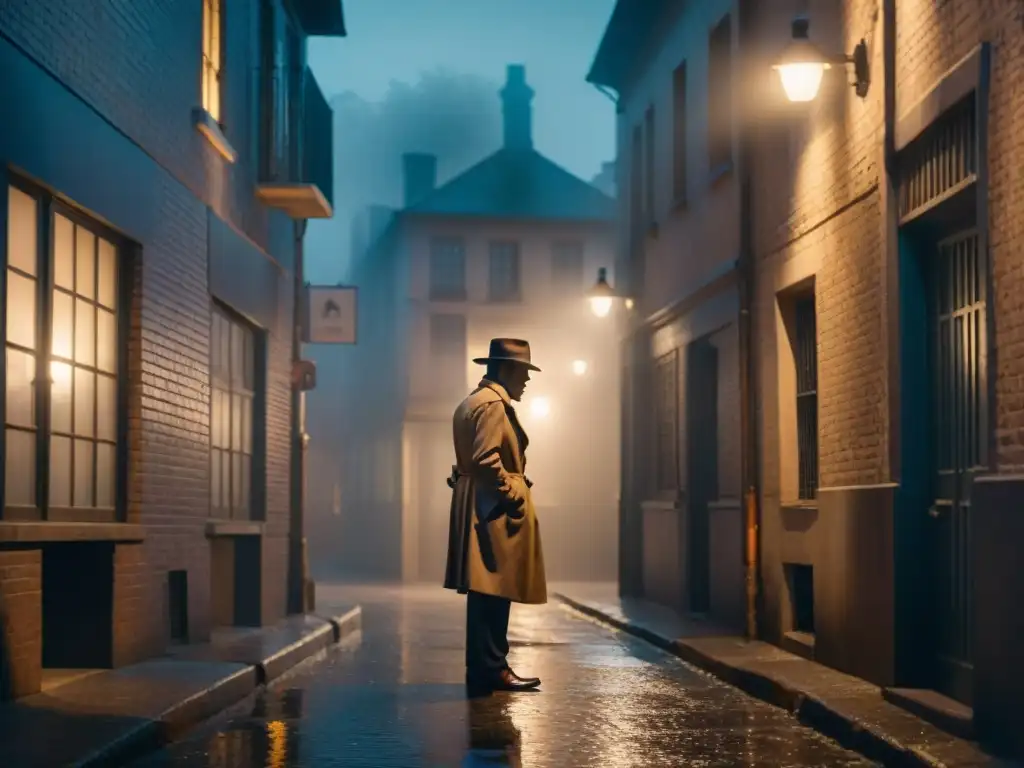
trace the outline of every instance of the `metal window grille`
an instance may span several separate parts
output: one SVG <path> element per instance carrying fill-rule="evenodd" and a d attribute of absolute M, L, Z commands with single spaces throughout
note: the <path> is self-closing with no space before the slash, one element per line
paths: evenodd
<path fill-rule="evenodd" d="M 251 519 L 253 515 L 252 495 L 253 479 L 253 428 L 255 409 L 255 334 L 252 328 L 229 315 L 218 307 L 214 307 L 212 313 L 211 338 L 211 514 L 219 518 Z"/>
<path fill-rule="evenodd" d="M 466 275 L 465 252 L 462 240 L 451 238 L 439 238 L 432 241 L 430 259 L 430 295 L 432 299 L 445 300 L 460 300 L 465 298 L 466 292 L 465 279 Z"/>
<path fill-rule="evenodd" d="M 805 500 L 815 499 L 818 485 L 818 412 L 817 375 L 817 341 L 815 299 L 812 295 L 795 302 L 795 319 L 796 341 L 795 348 L 798 451 L 799 476 L 798 481 L 799 498 Z"/>
<path fill-rule="evenodd" d="M 655 386 L 656 464 L 656 475 L 657 491 L 675 491 L 678 487 L 678 361 L 676 350 L 663 356 L 656 361 L 654 381 Z"/>
<path fill-rule="evenodd" d="M 973 94 L 952 108 L 900 153 L 898 201 L 900 218 L 904 221 L 914 218 L 973 182 L 977 172 L 976 109 Z"/>
<path fill-rule="evenodd" d="M 520 256 L 518 242 L 491 242 L 490 249 L 490 266 L 489 297 L 491 301 L 514 301 L 519 299 L 521 294 L 520 277 Z"/>

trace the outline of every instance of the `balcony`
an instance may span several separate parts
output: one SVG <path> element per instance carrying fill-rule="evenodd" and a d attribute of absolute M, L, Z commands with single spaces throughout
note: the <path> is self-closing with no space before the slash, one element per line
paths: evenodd
<path fill-rule="evenodd" d="M 288 70 L 278 71 L 265 82 L 263 104 L 263 136 L 260 175 L 256 190 L 257 198 L 267 206 L 281 210 L 294 219 L 330 218 L 333 214 L 333 113 L 309 68 L 305 67 L 294 79 Z"/>

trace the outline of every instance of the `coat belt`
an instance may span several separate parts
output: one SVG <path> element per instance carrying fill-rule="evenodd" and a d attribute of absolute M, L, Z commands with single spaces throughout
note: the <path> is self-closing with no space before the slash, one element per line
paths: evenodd
<path fill-rule="evenodd" d="M 454 489 L 459 479 L 463 477 L 470 477 L 472 473 L 459 469 L 456 465 L 452 465 L 452 470 L 450 475 L 446 480 L 448 487 Z M 531 480 L 523 474 L 519 473 L 505 473 L 510 476 L 515 477 L 523 477 L 528 488 L 532 488 L 533 484 Z"/>

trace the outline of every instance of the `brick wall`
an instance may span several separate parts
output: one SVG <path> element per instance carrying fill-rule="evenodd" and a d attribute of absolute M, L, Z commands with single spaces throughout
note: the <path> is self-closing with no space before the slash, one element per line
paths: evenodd
<path fill-rule="evenodd" d="M 118 594 L 145 593 L 144 605 L 163 605 L 163 624 L 166 620 L 167 570 L 188 569 L 190 628 L 194 639 L 201 639 L 209 630 L 209 550 L 205 537 L 209 492 L 209 362 L 208 207 L 289 269 L 292 262 L 291 221 L 258 205 L 254 199 L 255 85 L 258 3 L 226 2 L 226 62 L 223 76 L 225 133 L 240 157 L 235 165 L 227 165 L 192 125 L 191 110 L 200 103 L 201 0 L 107 0 L 94 9 L 72 0 L 0 0 L 0 32 L 143 150 L 164 170 L 158 188 L 141 190 L 158 212 L 142 247 L 136 275 L 138 305 L 132 319 L 131 368 L 129 520 L 147 525 L 146 544 L 118 556 L 146 563 L 152 577 L 124 575 L 134 586 L 118 581 Z M 287 533 L 289 494 L 289 384 L 292 302 L 289 275 L 282 273 L 280 327 L 269 329 L 267 504 L 268 537 L 279 540 Z M 273 574 L 263 577 L 268 617 L 280 616 L 284 609 L 284 559 L 277 555 L 264 561 Z M 123 607 L 125 626 L 134 622 L 129 606 Z M 267 545 L 266 552 L 283 552 L 280 541 Z M 135 647 L 118 650 L 127 658 L 136 656 Z"/>
<path fill-rule="evenodd" d="M 161 652 L 168 631 L 163 620 L 152 615 L 153 576 L 146 562 L 145 547 L 140 544 L 119 544 L 114 547 L 113 618 L 113 666 L 119 666 L 132 663 Z"/>
<path fill-rule="evenodd" d="M 42 564 L 40 549 L 0 550 L 0 700 L 37 692 L 41 681 L 41 637 L 42 617 L 41 594 Z"/>
<path fill-rule="evenodd" d="M 992 44 L 989 119 L 989 194 L 990 260 L 992 273 L 996 355 L 996 402 L 992 410 L 996 440 L 996 460 L 1000 472 L 1015 473 L 1024 469 L 1024 264 L 1019 257 L 1024 239 L 1024 223 L 1020 215 L 1024 201 L 1024 183 L 1021 169 L 1024 162 L 1024 139 L 1020 134 L 1018 117 L 1024 107 L 1024 94 L 1018 85 L 1024 55 L 1024 6 L 1017 0 L 997 0 L 981 3 L 970 0 L 948 0 L 938 3 L 927 0 L 903 0 L 897 4 L 897 114 L 901 114 L 929 91 L 940 78 L 984 40 Z"/>
<path fill-rule="evenodd" d="M 787 273 L 803 273 L 802 264 L 814 264 L 818 319 L 819 443 L 821 487 L 882 483 L 888 474 L 884 320 L 884 297 L 881 286 L 879 174 L 879 133 L 882 123 L 880 76 L 864 100 L 856 96 L 843 69 L 829 71 L 815 103 L 787 105 L 775 73 L 765 66 L 758 69 L 767 117 L 755 140 L 755 245 L 758 261 L 756 321 L 760 363 L 758 374 L 762 419 L 763 473 L 766 496 L 779 493 L 778 426 L 771 398 L 778 398 L 775 335 L 776 292 L 787 282 Z M 881 72 L 881 28 L 869 0 L 849 0 L 841 5 L 813 0 L 810 10 L 812 39 L 823 48 L 850 51 L 863 36 L 877 41 L 869 49 L 874 73 Z M 759 21 L 769 40 L 788 34 L 790 14 L 768 14 Z"/>

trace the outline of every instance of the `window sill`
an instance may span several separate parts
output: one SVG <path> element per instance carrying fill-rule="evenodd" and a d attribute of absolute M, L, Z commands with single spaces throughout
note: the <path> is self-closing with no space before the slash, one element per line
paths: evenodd
<path fill-rule="evenodd" d="M 727 178 L 731 176 L 733 169 L 733 162 L 730 160 L 712 167 L 709 172 L 708 184 L 709 188 L 713 188 L 717 186 Z"/>
<path fill-rule="evenodd" d="M 237 153 L 225 136 L 220 126 L 210 113 L 201 107 L 195 107 L 192 113 L 193 125 L 204 136 L 227 163 L 232 164 L 237 161 Z"/>
<path fill-rule="evenodd" d="M 488 298 L 488 303 L 493 304 L 517 304 L 522 302 L 522 296 L 516 296 L 498 297 L 492 296 Z"/>
<path fill-rule="evenodd" d="M 109 541 L 116 542 L 142 542 L 146 536 L 143 525 L 123 523 L 39 522 L 0 522 L 0 542 L 4 543 Z"/>
<path fill-rule="evenodd" d="M 264 531 L 264 523 L 260 521 L 230 520 L 216 520 L 207 522 L 206 535 L 210 538 L 235 536 L 252 535 L 262 535 Z"/>

